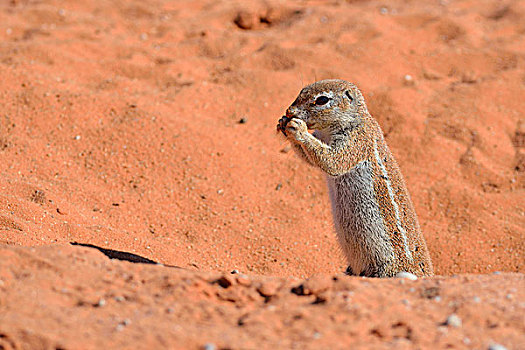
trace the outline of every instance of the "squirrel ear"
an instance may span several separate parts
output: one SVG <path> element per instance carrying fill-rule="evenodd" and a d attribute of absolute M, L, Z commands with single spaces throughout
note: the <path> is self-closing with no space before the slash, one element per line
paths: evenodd
<path fill-rule="evenodd" d="M 345 90 L 345 95 L 349 98 L 350 102 L 353 102 L 354 99 L 353 98 L 349 92 L 348 89 L 346 92 Z"/>

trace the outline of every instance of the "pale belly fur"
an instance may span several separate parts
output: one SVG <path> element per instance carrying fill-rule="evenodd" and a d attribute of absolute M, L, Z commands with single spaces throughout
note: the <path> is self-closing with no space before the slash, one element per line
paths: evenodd
<path fill-rule="evenodd" d="M 393 249 L 381 215 L 379 206 L 375 198 L 373 178 L 370 163 L 366 161 L 361 161 L 346 174 L 336 177 L 327 176 L 327 180 L 332 209 L 334 224 L 341 247 L 351 269 L 355 275 L 372 276 L 386 272 L 385 268 L 391 265 L 394 255 Z"/>

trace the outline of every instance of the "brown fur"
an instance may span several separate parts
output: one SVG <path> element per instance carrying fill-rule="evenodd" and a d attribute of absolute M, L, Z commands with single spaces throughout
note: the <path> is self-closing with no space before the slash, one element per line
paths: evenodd
<path fill-rule="evenodd" d="M 421 232 L 414 208 L 399 168 L 384 139 L 383 134 L 377 122 L 368 112 L 364 98 L 356 86 L 343 80 L 323 80 L 305 87 L 280 121 L 278 127 L 293 145 L 297 153 L 310 164 L 319 168 L 327 174 L 335 226 L 342 249 L 349 263 L 348 274 L 382 277 L 390 277 L 404 271 L 420 276 L 433 276 L 433 267 L 424 238 Z M 313 136 L 307 129 L 314 129 Z"/>

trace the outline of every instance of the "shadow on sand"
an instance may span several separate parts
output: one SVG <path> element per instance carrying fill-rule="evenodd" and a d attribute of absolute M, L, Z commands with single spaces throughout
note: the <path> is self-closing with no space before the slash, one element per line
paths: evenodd
<path fill-rule="evenodd" d="M 136 263 L 150 264 L 161 265 L 168 267 L 175 268 L 179 268 L 181 267 L 170 265 L 164 265 L 157 262 L 141 256 L 132 253 L 126 252 L 110 249 L 104 248 L 91 244 L 74 242 L 70 242 L 71 245 L 93 248 L 98 250 L 111 259 L 116 259 Z"/>

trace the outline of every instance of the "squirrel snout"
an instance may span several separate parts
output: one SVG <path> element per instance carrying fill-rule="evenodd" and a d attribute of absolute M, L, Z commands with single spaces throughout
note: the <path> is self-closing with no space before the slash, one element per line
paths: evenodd
<path fill-rule="evenodd" d="M 286 117 L 291 119 L 292 118 L 297 117 L 298 112 L 296 108 L 292 107 L 289 107 L 286 111 Z"/>
<path fill-rule="evenodd" d="M 290 106 L 286 111 L 286 117 L 291 119 L 294 118 L 305 120 L 305 116 L 303 112 L 302 114 L 301 111 L 297 108 L 293 106 Z"/>

